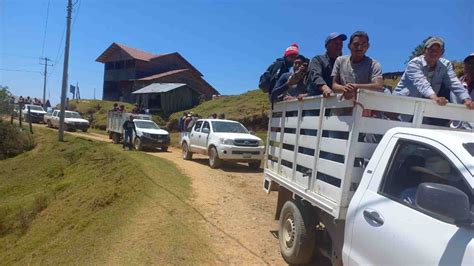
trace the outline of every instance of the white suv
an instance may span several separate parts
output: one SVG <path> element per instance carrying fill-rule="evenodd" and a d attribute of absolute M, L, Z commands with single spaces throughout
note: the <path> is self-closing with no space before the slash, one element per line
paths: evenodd
<path fill-rule="evenodd" d="M 261 139 L 253 135 L 240 123 L 232 120 L 212 119 L 202 119 L 197 121 L 190 131 L 183 134 L 181 140 L 181 144 L 183 155 L 183 159 L 188 160 L 192 158 L 193 153 L 197 153 L 209 155 L 209 163 L 211 168 L 218 168 L 224 160 L 240 162 L 247 162 L 250 168 L 258 169 L 264 156 L 264 144 Z"/>

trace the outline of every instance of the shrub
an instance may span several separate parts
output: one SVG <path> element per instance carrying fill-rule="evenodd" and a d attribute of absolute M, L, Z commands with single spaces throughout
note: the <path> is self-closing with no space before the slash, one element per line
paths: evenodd
<path fill-rule="evenodd" d="M 34 141 L 32 135 L 28 132 L 23 130 L 3 121 L 0 118 L 0 160 L 15 156 L 25 151 L 31 150 L 34 146 Z"/>

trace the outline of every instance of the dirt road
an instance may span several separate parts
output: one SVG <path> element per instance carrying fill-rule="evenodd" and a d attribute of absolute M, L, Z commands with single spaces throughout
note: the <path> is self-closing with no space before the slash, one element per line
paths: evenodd
<path fill-rule="evenodd" d="M 181 151 L 170 147 L 169 152 L 149 152 L 150 155 L 166 159 L 174 163 L 188 176 L 192 179 L 192 184 L 195 196 L 191 204 L 196 212 L 200 215 L 207 231 L 206 233 L 212 240 L 217 261 L 227 264 L 262 264 L 281 265 L 285 264 L 279 253 L 277 237 L 271 232 L 277 230 L 277 222 L 273 220 L 273 212 L 276 205 L 276 194 L 266 195 L 262 189 L 262 171 L 250 170 L 245 164 L 225 164 L 222 169 L 211 169 L 208 164 L 208 160 L 204 156 L 195 155 L 191 161 L 186 161 L 181 158 Z M 72 133 L 72 134 L 101 141 L 109 141 L 106 136 L 95 133 Z"/>

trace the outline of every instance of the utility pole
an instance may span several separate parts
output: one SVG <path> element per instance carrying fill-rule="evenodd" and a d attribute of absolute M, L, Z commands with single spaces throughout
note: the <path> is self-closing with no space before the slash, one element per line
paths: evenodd
<path fill-rule="evenodd" d="M 44 83 L 43 94 L 43 98 L 42 105 L 44 109 L 46 102 L 46 91 L 47 73 L 47 67 L 50 66 L 54 66 L 51 64 L 52 65 L 48 65 L 48 61 L 53 61 L 46 57 L 42 58 L 39 59 L 44 60 L 44 64 L 41 64 L 45 66 L 44 75 Z"/>
<path fill-rule="evenodd" d="M 71 20 L 72 6 L 72 0 L 68 0 L 67 13 L 67 23 L 66 38 L 64 58 L 63 73 L 62 83 L 61 100 L 59 131 L 58 136 L 59 141 L 64 141 L 64 125 L 65 109 L 66 95 L 67 93 L 68 75 L 69 49 L 70 35 Z"/>

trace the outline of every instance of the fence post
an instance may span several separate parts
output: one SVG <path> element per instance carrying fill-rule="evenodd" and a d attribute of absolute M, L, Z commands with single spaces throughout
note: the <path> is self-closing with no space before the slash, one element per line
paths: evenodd
<path fill-rule="evenodd" d="M 32 134 L 33 134 L 32 124 L 31 117 L 30 107 L 28 104 L 28 121 L 31 135 Z"/>
<path fill-rule="evenodd" d="M 19 125 L 21 129 L 22 127 L 22 113 L 23 105 L 21 102 L 19 105 L 19 112 L 18 110 L 19 118 Z"/>

